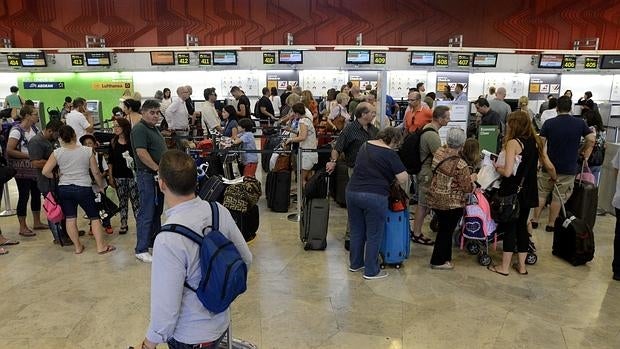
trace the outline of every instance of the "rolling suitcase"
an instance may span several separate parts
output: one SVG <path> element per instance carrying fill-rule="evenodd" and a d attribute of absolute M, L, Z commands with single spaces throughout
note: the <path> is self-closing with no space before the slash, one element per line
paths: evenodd
<path fill-rule="evenodd" d="M 290 200 L 291 172 L 287 171 L 283 172 L 269 172 L 267 176 L 266 185 L 266 192 L 268 207 L 275 212 L 288 212 Z"/>
<path fill-rule="evenodd" d="M 329 215 L 329 201 L 328 190 L 325 190 L 325 197 L 319 198 L 305 198 L 303 204 L 300 220 L 300 238 L 303 243 L 305 243 L 304 248 L 306 250 L 325 250 L 327 245 L 326 238 L 328 229 Z M 325 184 L 328 189 L 329 186 L 329 177 L 326 176 Z"/>
<path fill-rule="evenodd" d="M 346 207 L 346 187 L 348 183 L 349 178 L 348 173 L 348 167 L 344 161 L 338 160 L 336 166 L 334 173 L 335 178 L 332 182 L 331 190 L 333 199 L 338 205 L 342 207 Z"/>
<path fill-rule="evenodd" d="M 221 178 L 221 177 L 214 175 L 215 176 L 207 177 L 203 178 L 199 184 L 198 195 L 202 200 L 209 201 L 216 201 L 221 203 L 223 200 L 224 194 L 226 187 Z"/>
<path fill-rule="evenodd" d="M 566 209 L 582 220 L 593 230 L 596 221 L 598 202 L 598 188 L 593 183 L 577 180 L 576 179 L 573 191 L 566 204 Z"/>
<path fill-rule="evenodd" d="M 405 210 L 398 212 L 394 212 L 388 209 L 385 222 L 385 234 L 381 244 L 379 252 L 382 258 L 382 268 L 388 265 L 392 265 L 398 269 L 402 266 L 403 261 L 409 257 L 410 251 L 410 234 L 409 211 Z"/>
<path fill-rule="evenodd" d="M 563 201 L 561 211 L 555 222 L 553 239 L 552 254 L 569 262 L 574 266 L 582 265 L 592 260 L 594 256 L 595 246 L 593 232 L 589 225 L 583 220 L 577 217 L 569 211 L 567 211 Z M 555 190 L 559 191 L 555 185 Z"/>
<path fill-rule="evenodd" d="M 245 212 L 234 210 L 229 210 L 234 221 L 241 232 L 246 242 L 253 240 L 256 236 L 260 221 L 259 209 L 257 205 L 254 205 Z"/>
<path fill-rule="evenodd" d="M 263 147 L 262 146 L 263 150 L 273 150 L 277 148 L 280 144 L 282 140 L 281 136 L 277 132 L 276 134 L 269 136 Z M 269 164 L 272 154 L 273 153 L 261 153 L 261 166 L 265 172 L 269 172 Z"/>

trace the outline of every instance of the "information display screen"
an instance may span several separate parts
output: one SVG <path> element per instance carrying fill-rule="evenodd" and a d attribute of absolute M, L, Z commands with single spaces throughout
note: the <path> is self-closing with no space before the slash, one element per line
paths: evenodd
<path fill-rule="evenodd" d="M 557 69 L 562 68 L 562 63 L 564 59 L 564 55 L 558 54 L 541 54 L 539 60 L 538 68 L 544 68 Z"/>
<path fill-rule="evenodd" d="M 474 53 L 472 66 L 475 67 L 496 67 L 497 61 L 497 53 Z"/>
<path fill-rule="evenodd" d="M 434 65 L 435 61 L 435 54 L 434 52 L 426 51 L 425 52 L 419 51 L 414 51 L 412 52 L 411 53 L 410 64 L 412 65 L 425 66 L 430 66 Z"/>
<path fill-rule="evenodd" d="M 214 51 L 213 54 L 213 65 L 237 65 L 237 55 L 236 51 Z"/>
<path fill-rule="evenodd" d="M 176 53 L 176 61 L 177 65 L 189 65 L 190 63 L 190 54 L 188 53 Z"/>
<path fill-rule="evenodd" d="M 446 53 L 436 53 L 435 58 L 435 65 L 438 66 L 442 66 L 447 67 L 449 64 L 449 55 Z"/>
<path fill-rule="evenodd" d="M 371 60 L 371 55 L 370 50 L 347 50 L 346 53 L 346 64 L 370 64 Z"/>
<path fill-rule="evenodd" d="M 162 52 L 150 52 L 151 64 L 156 66 L 163 65 L 174 65 L 175 63 L 174 56 L 174 52 L 164 51 Z"/>
<path fill-rule="evenodd" d="M 18 67 L 21 65 L 21 61 L 19 55 L 14 55 L 11 54 L 7 55 L 7 61 L 9 66 L 12 67 Z"/>
<path fill-rule="evenodd" d="M 303 51 L 299 50 L 280 50 L 278 54 L 279 65 L 280 64 L 302 64 L 303 62 Z"/>
<path fill-rule="evenodd" d="M 45 53 L 41 52 L 32 52 L 28 53 L 21 53 L 19 54 L 21 62 L 22 67 L 46 67 L 47 65 L 46 60 Z"/>
<path fill-rule="evenodd" d="M 385 52 L 377 52 L 373 54 L 373 63 L 382 65 L 386 64 L 386 60 L 387 56 Z"/>
<path fill-rule="evenodd" d="M 620 55 L 604 55 L 606 56 L 602 56 L 600 66 L 601 69 L 620 69 Z"/>
<path fill-rule="evenodd" d="M 86 65 L 89 66 L 109 66 L 111 65 L 110 60 L 110 53 L 108 52 L 86 52 L 85 55 Z"/>
<path fill-rule="evenodd" d="M 457 64 L 457 66 L 462 67 L 467 67 L 470 65 L 471 57 L 470 55 L 458 55 Z"/>
<path fill-rule="evenodd" d="M 572 69 L 576 68 L 577 57 L 575 56 L 571 56 L 565 55 L 562 62 L 562 68 L 568 69 Z"/>

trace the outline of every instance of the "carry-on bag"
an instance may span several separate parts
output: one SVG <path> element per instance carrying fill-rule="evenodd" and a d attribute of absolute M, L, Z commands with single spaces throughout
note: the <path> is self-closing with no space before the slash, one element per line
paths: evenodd
<path fill-rule="evenodd" d="M 268 208 L 275 212 L 288 212 L 290 200 L 291 172 L 285 171 L 287 172 L 269 172 L 267 175 L 266 192 Z"/>
<path fill-rule="evenodd" d="M 276 134 L 269 136 L 262 148 L 264 150 L 274 150 L 281 144 L 282 138 L 277 132 Z M 272 153 L 261 153 L 261 167 L 265 172 L 269 172 L 270 168 L 269 169 L 270 165 L 269 165 Z"/>
<path fill-rule="evenodd" d="M 386 208 L 385 233 L 379 252 L 382 258 L 382 262 L 381 266 L 392 265 L 397 269 L 401 267 L 404 260 L 408 258 L 410 253 L 410 234 L 409 211 L 408 209 L 399 212 L 395 212 Z"/>
<path fill-rule="evenodd" d="M 329 178 L 327 175 L 324 184 L 325 188 L 323 197 L 305 197 L 303 203 L 300 220 L 300 238 L 304 244 L 304 250 L 324 250 L 327 245 L 326 238 L 328 229 L 329 215 L 329 198 L 327 189 L 329 186 Z"/>
<path fill-rule="evenodd" d="M 234 221 L 241 232 L 246 242 L 253 240 L 256 236 L 260 221 L 260 216 L 259 209 L 257 205 L 253 205 L 244 212 L 235 210 L 229 210 Z"/>
<path fill-rule="evenodd" d="M 336 167 L 334 171 L 334 180 L 332 180 L 332 184 L 330 190 L 335 202 L 341 207 L 346 207 L 346 187 L 348 183 L 349 178 L 348 173 L 348 167 L 345 161 L 340 161 L 340 160 L 336 162 Z"/>
<path fill-rule="evenodd" d="M 593 229 L 596 222 L 598 202 L 598 189 L 596 185 L 588 181 L 576 179 L 575 181 L 573 190 L 571 195 L 566 203 L 566 209 L 571 212 L 577 217 L 586 222 L 591 229 Z"/>
<path fill-rule="evenodd" d="M 207 201 L 211 201 L 222 202 L 226 186 L 223 182 L 221 177 L 215 175 L 210 177 L 206 177 L 200 182 L 198 192 L 198 196 L 203 200 Z"/>
<path fill-rule="evenodd" d="M 555 222 L 553 239 L 552 254 L 569 262 L 574 266 L 582 265 L 592 260 L 594 256 L 595 246 L 593 231 L 586 222 L 567 210 L 562 201 L 561 211 Z M 557 186 L 553 188 L 559 193 Z"/>

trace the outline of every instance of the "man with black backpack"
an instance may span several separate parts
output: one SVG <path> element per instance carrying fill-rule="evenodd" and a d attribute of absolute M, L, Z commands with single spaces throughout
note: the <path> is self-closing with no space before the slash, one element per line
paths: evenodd
<path fill-rule="evenodd" d="M 230 320 L 229 306 L 236 296 L 245 291 L 247 270 L 252 260 L 252 256 L 244 239 L 229 211 L 220 204 L 203 201 L 195 196 L 196 178 L 197 174 L 194 161 L 189 155 L 177 150 L 171 150 L 163 154 L 159 164 L 158 183 L 169 208 L 166 213 L 168 219 L 155 240 L 151 274 L 151 321 L 144 340 L 137 348 L 154 349 L 158 343 L 167 343 L 169 348 L 217 348 L 227 331 Z"/>
<path fill-rule="evenodd" d="M 411 236 L 412 241 L 418 243 L 425 245 L 432 245 L 433 241 L 422 234 L 422 226 L 425 218 L 429 211 L 426 200 L 426 193 L 429 189 L 432 177 L 432 171 L 431 167 L 434 154 L 441 145 L 441 139 L 438 132 L 440 128 L 446 126 L 450 120 L 450 109 L 446 106 L 437 106 L 433 111 L 431 123 L 423 127 L 420 135 L 419 146 L 419 158 L 421 161 L 421 167 L 417 176 L 417 182 L 418 204 L 415 211 L 415 219 Z M 425 131 L 431 129 L 431 131 Z"/>

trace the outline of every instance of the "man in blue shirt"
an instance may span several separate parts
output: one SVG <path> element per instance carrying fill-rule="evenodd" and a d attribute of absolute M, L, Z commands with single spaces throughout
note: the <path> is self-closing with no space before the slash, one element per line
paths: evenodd
<path fill-rule="evenodd" d="M 592 151 L 595 140 L 595 135 L 586 124 L 584 120 L 570 115 L 572 103 L 569 97 L 563 96 L 557 100 L 557 107 L 558 115 L 554 118 L 547 120 L 541 128 L 540 134 L 547 147 L 547 153 L 557 172 L 557 185 L 560 192 L 560 197 L 554 189 L 549 173 L 543 172 L 538 176 L 539 207 L 535 209 L 532 224 L 533 228 L 537 227 L 540 214 L 545 205 L 547 197 L 553 191 L 553 198 L 550 206 L 548 222 L 545 231 L 553 232 L 554 223 L 559 214 L 561 207 L 560 199 L 565 203 L 572 193 L 575 176 L 581 169 L 578 162 L 580 154 L 586 162 Z M 585 145 L 580 149 L 581 137 L 585 138 Z"/>
<path fill-rule="evenodd" d="M 199 284 L 202 274 L 200 263 L 200 245 L 177 233 L 162 231 L 155 240 L 151 274 L 151 321 L 144 340 L 138 348 L 154 349 L 158 343 L 167 343 L 170 349 L 193 348 L 217 348 L 229 325 L 230 319 L 230 308 L 218 314 L 211 313 L 203 306 L 195 292 L 184 286 L 185 281 L 194 288 Z M 181 224 L 198 233 L 208 232 L 212 223 L 211 209 L 209 203 L 195 197 L 195 190 L 197 173 L 194 161 L 190 156 L 178 150 L 171 150 L 163 154 L 158 169 L 158 185 L 164 194 L 165 202 L 169 208 L 166 212 L 167 219 L 166 224 Z M 252 260 L 252 256 L 244 239 L 227 209 L 218 203 L 219 215 L 219 231 L 234 244 L 245 263 L 249 266 Z"/>

